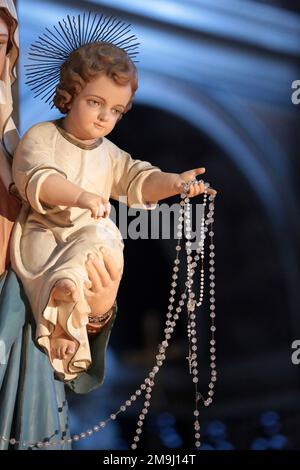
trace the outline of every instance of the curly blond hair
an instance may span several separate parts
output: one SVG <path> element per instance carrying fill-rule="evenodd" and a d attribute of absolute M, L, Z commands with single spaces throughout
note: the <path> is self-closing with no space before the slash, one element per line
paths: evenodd
<path fill-rule="evenodd" d="M 87 44 L 72 52 L 69 57 L 62 66 L 60 72 L 60 81 L 56 89 L 56 93 L 52 103 L 59 109 L 61 113 L 65 114 L 69 111 L 73 98 L 81 92 L 87 83 L 100 75 L 105 75 L 111 78 L 119 85 L 126 85 L 130 83 L 132 91 L 132 96 L 123 114 L 127 113 L 131 108 L 135 92 L 138 87 L 137 71 L 134 64 L 126 52 L 110 43 L 100 42 Z"/>

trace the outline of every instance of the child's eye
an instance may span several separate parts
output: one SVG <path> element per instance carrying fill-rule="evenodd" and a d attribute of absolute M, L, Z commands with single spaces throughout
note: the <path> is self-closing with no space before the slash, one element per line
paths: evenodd
<path fill-rule="evenodd" d="M 121 113 L 122 112 L 118 109 L 113 109 L 112 112 L 117 115 L 120 115 Z"/>
<path fill-rule="evenodd" d="M 97 101 L 93 100 L 88 100 L 88 104 L 94 107 L 96 107 L 100 105 L 101 104 Z"/>

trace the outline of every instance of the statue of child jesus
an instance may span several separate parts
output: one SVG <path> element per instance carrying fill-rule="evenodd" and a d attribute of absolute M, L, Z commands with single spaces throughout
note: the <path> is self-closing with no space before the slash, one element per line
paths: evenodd
<path fill-rule="evenodd" d="M 91 365 L 87 326 L 91 312 L 86 297 L 91 286 L 85 268 L 85 264 L 90 254 L 102 259 L 103 250 L 108 250 L 115 260 L 116 268 L 121 275 L 123 268 L 123 242 L 120 232 L 108 216 L 110 211 L 109 197 L 117 200 L 120 196 L 126 196 L 129 207 L 135 204 L 151 209 L 160 200 L 182 192 L 183 185 L 205 171 L 203 167 L 180 174 L 163 172 L 149 163 L 132 158 L 106 138 L 118 121 L 131 107 L 137 85 L 137 74 L 135 66 L 125 51 L 109 43 L 97 42 L 85 45 L 72 52 L 62 67 L 54 101 L 55 106 L 66 116 L 60 120 L 52 122 L 43 122 L 34 126 L 25 134 L 18 147 L 13 160 L 13 178 L 24 203 L 22 211 L 13 233 L 11 255 L 13 268 L 21 280 L 35 316 L 37 342 L 46 352 L 57 374 L 64 380 L 71 380 Z M 205 188 L 203 183 L 190 186 L 189 196 L 193 197 L 203 192 Z M 209 194 L 217 194 L 213 189 L 209 189 Z"/>

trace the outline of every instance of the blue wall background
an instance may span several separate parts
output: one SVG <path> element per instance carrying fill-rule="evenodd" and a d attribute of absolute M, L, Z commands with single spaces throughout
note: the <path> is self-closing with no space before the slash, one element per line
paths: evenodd
<path fill-rule="evenodd" d="M 180 171 L 205 163 L 208 178 L 219 191 L 216 219 L 218 282 L 217 308 L 221 351 L 219 359 L 220 378 L 215 405 L 203 412 L 206 448 L 300 448 L 300 443 L 295 431 L 295 416 L 300 420 L 299 371 L 291 363 L 291 341 L 300 337 L 299 306 L 299 193 L 297 180 L 299 167 L 299 108 L 291 103 L 292 82 L 300 77 L 297 61 L 300 51 L 300 15 L 288 10 L 290 2 L 258 2 L 235 0 L 170 0 L 48 1 L 18 0 L 21 51 L 19 73 L 20 111 L 20 130 L 23 134 L 33 123 L 58 117 L 58 112 L 34 98 L 24 82 L 24 68 L 30 43 L 67 13 L 71 15 L 90 10 L 115 15 L 130 23 L 141 44 L 138 66 L 140 81 L 134 107 L 113 136 L 114 141 L 135 155 L 134 151 L 168 171 Z M 167 267 L 174 258 L 172 245 L 163 241 L 156 245 L 131 244 L 128 240 L 128 265 L 119 299 L 120 317 L 114 331 L 108 356 L 107 379 L 103 389 L 87 397 L 70 397 L 73 428 L 79 430 L 110 413 L 133 391 L 145 373 L 153 355 L 147 348 L 147 320 L 154 331 L 168 296 L 153 286 L 153 296 L 158 296 L 157 303 L 149 304 L 142 295 L 136 308 L 136 293 L 131 285 L 136 282 L 134 270 L 143 268 L 134 264 L 133 258 L 138 252 L 156 276 L 152 264 L 159 252 Z M 186 431 L 192 424 L 192 394 L 182 367 L 184 356 L 165 368 L 146 433 L 144 446 L 192 448 L 192 433 Z M 89 439 L 83 444 L 88 448 L 126 448 L 134 428 L 134 415 L 130 412 L 129 417 L 113 425 L 93 441 Z M 127 327 L 128 318 L 140 324 L 141 343 L 132 348 L 120 333 Z M 202 328 L 204 364 L 208 361 L 205 332 Z M 139 291 L 143 293 L 146 284 L 141 281 Z M 170 375 L 177 379 L 171 387 Z M 154 138 L 160 145 L 152 148 Z M 182 149 L 175 159 L 176 148 Z M 176 393 L 180 399 L 180 408 L 176 400 Z"/>

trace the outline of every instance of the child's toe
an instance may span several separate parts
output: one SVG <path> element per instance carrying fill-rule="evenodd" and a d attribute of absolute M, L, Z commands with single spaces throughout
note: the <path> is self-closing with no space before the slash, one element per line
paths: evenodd
<path fill-rule="evenodd" d="M 67 348 L 66 353 L 69 354 L 74 354 L 75 350 L 75 346 L 73 343 L 71 346 L 70 344 Z"/>

